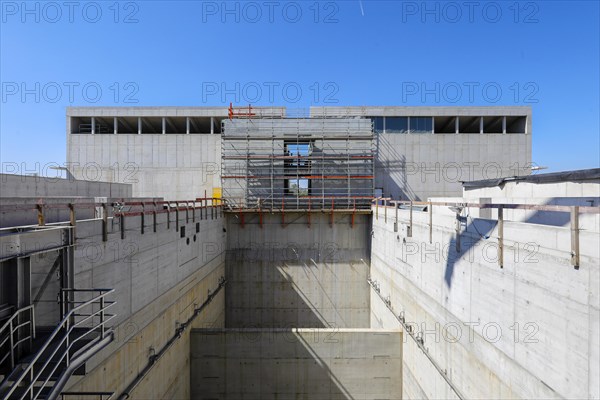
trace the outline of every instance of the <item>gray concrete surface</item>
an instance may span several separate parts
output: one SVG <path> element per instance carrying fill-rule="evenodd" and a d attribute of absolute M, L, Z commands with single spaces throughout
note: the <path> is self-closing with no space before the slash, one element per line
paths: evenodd
<path fill-rule="evenodd" d="M 532 121 L 531 108 L 522 106 L 474 107 L 455 106 L 433 107 L 426 106 L 416 107 L 391 106 L 387 107 L 366 106 L 362 107 L 343 107 L 311 107 L 311 117 L 333 116 L 356 117 L 466 117 L 481 118 L 524 117 L 526 120 L 523 134 L 503 134 L 502 128 L 494 133 L 479 133 L 479 126 L 475 126 L 478 133 L 420 134 L 380 133 L 375 135 L 376 144 L 375 189 L 381 189 L 383 196 L 406 200 L 425 200 L 430 197 L 458 196 L 462 191 L 461 181 L 465 181 L 528 174 L 531 166 L 531 155 Z"/>
<path fill-rule="evenodd" d="M 47 177 L 24 175 L 4 174 L 0 174 L 0 198 L 14 198 L 21 197 L 25 198 L 68 197 L 78 197 L 91 198 L 96 197 L 125 198 L 132 197 L 132 190 L 131 185 L 100 180 L 96 178 L 93 180 L 83 180 L 71 178 L 67 179 L 52 177 Z"/>
<path fill-rule="evenodd" d="M 287 329 L 240 330 L 236 329 L 210 330 L 197 329 L 192 332 L 191 347 L 191 394 L 193 399 L 313 399 L 318 400 L 341 399 L 402 399 L 402 332 L 397 330 L 325 329 Z"/>
<path fill-rule="evenodd" d="M 201 107 L 76 107 L 67 109 L 67 160 L 74 176 L 81 179 L 90 179 L 91 174 L 105 181 L 132 183 L 134 196 L 160 196 L 169 199 L 194 199 L 221 187 L 221 138 L 219 134 L 187 134 L 185 123 L 180 123 L 179 129 L 174 122 L 175 118 L 189 118 L 227 120 L 227 108 Z M 380 189 L 384 196 L 422 201 L 431 196 L 457 196 L 461 194 L 461 181 L 526 174 L 530 172 L 532 123 L 530 107 L 500 107 L 311 107 L 311 117 L 325 116 L 329 118 L 336 117 L 423 116 L 446 118 L 456 117 L 481 118 L 525 117 L 524 133 L 514 134 L 498 132 L 478 134 L 409 134 L 381 133 L 375 135 L 375 188 Z M 110 124 L 115 118 L 130 119 L 137 127 L 138 118 L 170 119 L 171 124 L 165 122 L 166 133 L 162 134 L 162 126 L 157 126 L 154 133 L 137 134 L 136 127 L 132 128 L 136 133 L 85 134 L 71 133 L 78 118 L 98 117 Z M 273 107 L 261 110 L 259 114 L 265 117 L 283 116 L 282 108 Z M 262 121 L 257 114 L 256 121 Z"/>
<path fill-rule="evenodd" d="M 368 259 L 369 215 L 356 216 L 354 229 L 350 224 L 350 215 L 338 216 L 332 228 L 329 224 L 329 216 L 315 213 L 311 218 L 311 228 L 307 224 L 306 214 L 292 214 L 287 216 L 289 222 L 282 228 L 280 214 L 264 214 L 262 229 L 256 217 L 247 218 L 243 228 L 239 222 L 239 217 L 233 214 L 227 215 L 227 249 L 226 266 L 229 283 L 226 307 L 226 326 L 234 328 L 263 327 L 298 327 L 315 328 L 320 327 L 365 328 L 369 327 L 369 291 L 367 282 L 368 268 L 363 260 Z"/>
<path fill-rule="evenodd" d="M 379 285 L 382 297 L 388 298 L 395 314 L 403 316 L 422 335 L 428 352 L 467 398 L 597 398 L 600 394 L 600 346 L 598 342 L 600 335 L 600 271 L 599 227 L 597 216 L 583 221 L 580 232 L 581 265 L 577 270 L 570 265 L 571 253 L 570 228 L 509 221 L 504 223 L 504 265 L 501 269 L 497 261 L 498 230 L 496 225 L 480 218 L 470 222 L 460 230 L 461 252 L 456 251 L 456 220 L 447 207 L 434 207 L 432 243 L 429 243 L 429 217 L 427 212 L 414 212 L 413 237 L 406 236 L 409 210 L 399 210 L 398 233 L 394 229 L 395 218 L 391 212 L 386 223 L 381 212 L 373 221 L 371 278 Z M 423 368 L 423 354 L 408 341 L 404 363 L 404 397 L 446 398 L 451 392 L 448 387 L 431 368 Z M 372 328 L 395 328 L 399 324 L 391 312 L 377 304 L 372 298 Z"/>

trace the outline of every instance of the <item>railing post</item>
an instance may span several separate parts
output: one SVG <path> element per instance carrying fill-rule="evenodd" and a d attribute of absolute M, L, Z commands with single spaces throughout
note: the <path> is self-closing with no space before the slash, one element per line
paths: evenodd
<path fill-rule="evenodd" d="M 70 362 L 69 351 L 69 324 L 70 318 L 69 318 L 67 319 L 66 320 L 66 346 L 65 350 L 66 354 L 65 355 L 66 360 L 66 364 L 68 367 Z"/>
<path fill-rule="evenodd" d="M 157 217 L 156 202 L 153 202 L 153 232 L 156 233 L 157 229 Z"/>
<path fill-rule="evenodd" d="M 387 223 L 387 199 L 384 199 L 384 222 Z"/>
<path fill-rule="evenodd" d="M 37 204 L 36 206 L 38 214 L 37 219 L 38 217 L 38 225 L 40 226 L 44 226 L 45 224 L 45 219 L 43 209 L 43 204 Z"/>
<path fill-rule="evenodd" d="M 13 321 L 11 318 L 9 325 L 10 343 L 10 354 L 11 366 L 11 370 L 13 370 L 15 366 L 14 353 L 14 338 L 12 321 Z"/>
<path fill-rule="evenodd" d="M 103 214 L 102 225 L 102 242 L 106 242 L 108 238 L 108 210 L 107 205 L 106 203 L 102 203 Z"/>
<path fill-rule="evenodd" d="M 461 240 L 460 219 L 460 212 L 456 212 L 455 219 L 456 217 L 455 226 L 455 249 L 457 253 L 461 253 Z"/>
<path fill-rule="evenodd" d="M 409 220 L 408 234 L 407 235 L 408 237 L 412 237 L 413 227 L 413 203 L 414 202 L 410 201 Z"/>
<path fill-rule="evenodd" d="M 503 206 L 499 204 L 498 209 L 498 261 L 500 268 L 503 268 L 503 258 L 504 248 L 503 244 L 504 232 L 503 234 L 504 229 Z"/>
<path fill-rule="evenodd" d="M 73 239 L 75 242 L 76 238 L 75 232 L 76 222 L 76 217 L 75 208 L 73 203 L 69 203 L 70 215 L 70 226 L 74 227 L 73 228 Z"/>
<path fill-rule="evenodd" d="M 176 220 L 175 230 L 179 232 L 179 202 L 175 202 L 176 206 L 175 216 Z"/>
<path fill-rule="evenodd" d="M 145 207 L 143 203 L 142 202 L 141 221 L 141 234 L 143 235 L 145 232 Z"/>
<path fill-rule="evenodd" d="M 29 389 L 30 395 L 30 399 L 34 399 L 34 384 L 30 385 L 30 391 Z M 30 370 L 30 382 L 34 382 L 34 372 L 32 367 Z"/>
<path fill-rule="evenodd" d="M 580 264 L 579 235 L 579 207 L 574 205 L 571 209 L 570 221 L 571 241 L 571 265 L 573 265 L 575 269 L 579 269 Z"/>
<path fill-rule="evenodd" d="M 125 239 L 125 216 L 123 212 L 121 212 L 120 219 L 121 240 Z"/>
<path fill-rule="evenodd" d="M 432 243 L 433 229 L 432 218 L 433 220 L 432 214 L 433 216 L 432 209 L 432 202 L 430 201 L 428 206 L 429 216 L 429 240 L 430 244 Z"/>
<path fill-rule="evenodd" d="M 103 338 L 105 337 L 104 316 L 104 296 L 105 295 L 101 294 L 100 301 L 100 311 L 101 309 L 100 315 L 101 335 L 102 339 Z"/>
<path fill-rule="evenodd" d="M 35 339 L 36 335 L 36 329 L 35 316 L 35 312 L 33 304 L 32 307 L 30 309 L 32 324 L 32 338 Z"/>

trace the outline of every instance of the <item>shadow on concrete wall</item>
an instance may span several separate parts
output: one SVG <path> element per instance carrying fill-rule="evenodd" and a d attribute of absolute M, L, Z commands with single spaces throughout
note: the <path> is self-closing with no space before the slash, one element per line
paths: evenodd
<path fill-rule="evenodd" d="M 486 252 L 485 254 L 477 254 L 478 258 L 483 257 L 485 261 L 493 262 L 497 262 L 497 253 L 495 254 L 491 251 L 487 252 L 486 247 L 484 243 L 488 239 L 497 225 L 497 220 L 484 219 L 467 217 L 468 223 L 459 236 L 460 236 L 460 252 L 456 252 L 456 237 L 452 237 L 448 244 L 448 252 L 446 260 L 445 277 L 444 279 L 449 289 L 451 287 L 455 264 L 460 258 L 465 256 L 474 251 Z M 550 226 L 564 227 L 570 225 L 570 212 L 542 211 L 535 211 L 528 217 L 520 222 Z M 555 197 L 549 199 L 542 204 L 546 205 L 589 205 L 590 198 L 559 198 Z M 497 250 L 497 242 L 493 241 L 489 247 L 493 247 Z M 510 219 L 505 217 L 505 221 Z"/>
<path fill-rule="evenodd" d="M 384 197 L 391 197 L 395 199 L 406 200 L 421 201 L 420 197 L 413 190 L 408 182 L 407 173 L 407 164 L 405 155 L 401 155 L 390 142 L 386 139 L 385 134 L 376 134 L 376 151 L 375 164 L 376 176 L 380 175 L 383 182 L 376 180 L 376 186 L 382 184 L 384 192 Z"/>
<path fill-rule="evenodd" d="M 474 218 L 469 218 L 466 226 L 459 236 L 460 238 L 460 251 L 457 251 L 457 237 L 453 235 L 446 247 L 447 251 L 442 252 L 446 262 L 445 269 L 444 280 L 449 290 L 452 285 L 452 280 L 456 264 L 461 258 L 466 258 L 469 260 L 479 256 L 474 254 L 475 251 L 486 251 L 484 241 L 488 240 L 491 234 L 497 225 L 497 221 L 493 220 Z M 494 241 L 489 243 L 497 249 L 497 245 Z"/>
<path fill-rule="evenodd" d="M 367 281 L 368 269 L 365 264 L 359 263 L 322 261 L 318 263 L 311 257 L 304 259 L 280 259 L 289 256 L 281 252 L 258 255 L 251 250 L 238 250 L 228 253 L 226 264 L 226 275 L 228 279 L 228 287 L 226 293 L 226 328 L 268 328 L 273 327 L 284 328 L 369 327 L 369 289 Z"/>
<path fill-rule="evenodd" d="M 191 353 L 191 398 L 196 399 L 240 399 L 244 398 L 289 400 L 296 399 L 326 399 L 345 400 L 354 398 L 320 355 L 328 346 L 327 341 L 336 341 L 336 332 L 318 332 L 304 336 L 289 330 L 227 329 L 225 330 L 194 330 L 192 334 Z"/>
<path fill-rule="evenodd" d="M 570 212 L 535 211 L 534 213 L 522 222 L 552 226 L 567 226 L 570 222 Z M 600 197 L 583 197 L 577 198 L 555 197 L 546 201 L 543 205 L 587 206 L 592 206 L 600 204 Z"/>

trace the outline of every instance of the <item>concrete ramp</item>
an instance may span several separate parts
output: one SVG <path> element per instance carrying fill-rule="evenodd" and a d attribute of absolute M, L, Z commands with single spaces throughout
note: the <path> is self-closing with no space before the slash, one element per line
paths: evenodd
<path fill-rule="evenodd" d="M 349 329 L 194 329 L 191 334 L 191 399 L 279 399 L 323 399 L 401 399 L 402 389 L 402 331 L 396 330 Z"/>

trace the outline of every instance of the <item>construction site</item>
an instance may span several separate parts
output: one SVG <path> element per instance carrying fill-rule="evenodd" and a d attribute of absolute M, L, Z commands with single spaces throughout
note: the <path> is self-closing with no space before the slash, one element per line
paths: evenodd
<path fill-rule="evenodd" d="M 530 107 L 312 107 L 308 110 L 230 105 L 226 107 L 69 107 L 66 113 L 66 178 L 0 174 L 0 394 L 3 399 L 489 399 L 575 399 L 600 397 L 600 168 L 540 174 L 532 163 L 532 115 Z"/>

